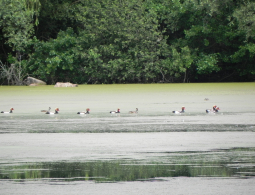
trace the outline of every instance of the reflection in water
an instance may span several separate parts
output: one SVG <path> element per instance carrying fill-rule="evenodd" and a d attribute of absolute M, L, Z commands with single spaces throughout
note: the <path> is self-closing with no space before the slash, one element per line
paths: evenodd
<path fill-rule="evenodd" d="M 21 181 L 24 180 L 35 180 L 40 179 L 69 181 L 86 180 L 93 180 L 97 182 L 137 181 L 153 180 L 164 177 L 177 177 L 181 176 L 192 177 L 233 177 L 246 178 L 255 176 L 255 166 L 254 162 L 255 154 L 255 148 L 234 148 L 229 150 L 221 150 L 206 152 L 199 152 L 167 153 L 155 162 L 129 161 L 131 160 L 105 161 L 75 162 L 67 162 L 63 161 L 57 162 L 49 162 L 29 164 L 30 163 L 15 165 L 0 165 L 0 179 L 9 179 Z"/>

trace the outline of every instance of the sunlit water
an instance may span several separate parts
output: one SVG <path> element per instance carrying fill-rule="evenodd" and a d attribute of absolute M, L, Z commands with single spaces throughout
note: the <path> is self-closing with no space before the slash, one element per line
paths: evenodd
<path fill-rule="evenodd" d="M 200 182 L 205 182 L 202 178 L 233 178 L 240 183 L 240 179 L 244 182 L 243 186 L 248 185 L 243 179 L 249 179 L 249 184 L 254 183 L 255 169 L 255 113 L 254 109 L 255 89 L 255 83 L 231 83 L 227 84 L 190 84 L 110 85 L 80 86 L 76 88 L 56 88 L 52 86 L 40 87 L 0 87 L 0 94 L 1 110 L 7 111 L 10 107 L 14 107 L 14 114 L 0 114 L 0 183 L 3 187 L 4 194 L 15 193 L 16 188 L 20 190 L 20 186 L 14 185 L 20 182 L 27 185 L 27 190 L 19 192 L 26 194 L 34 194 L 26 192 L 34 186 L 51 189 L 50 184 L 70 186 L 70 181 L 77 186 L 92 183 L 132 182 L 140 190 L 146 190 L 152 181 L 165 182 L 169 184 L 169 179 L 187 177 L 191 180 L 184 180 L 185 185 L 193 185 L 194 178 L 201 178 Z M 40 111 L 49 107 L 61 109 L 58 115 L 47 115 Z M 221 108 L 220 113 L 205 114 L 205 109 L 211 109 L 215 104 Z M 56 194 L 77 194 L 68 187 L 63 191 L 56 191 Z M 182 114 L 173 114 L 172 110 L 180 110 L 181 106 L 186 106 L 186 112 Z M 84 111 L 88 107 L 92 112 L 88 115 L 77 115 L 77 111 Z M 121 108 L 121 113 L 112 115 L 108 112 L 117 108 Z M 163 188 L 157 190 L 158 194 L 168 194 L 163 183 Z M 241 190 L 247 190 L 245 194 L 253 194 L 255 188 L 249 189 L 247 187 Z M 139 114 L 129 114 L 129 110 L 134 110 L 139 107 Z M 116 187 L 115 192 L 110 194 L 121 194 L 122 190 Z M 95 189 L 89 188 L 91 193 L 103 194 Z M 195 189 L 189 194 L 199 194 Z M 112 187 L 103 185 L 102 187 L 112 189 Z M 49 191 L 39 191 L 40 195 Z M 214 190 L 211 194 L 220 194 Z M 148 182 L 146 187 L 143 183 L 136 182 Z M 128 191 L 122 194 L 133 194 Z M 53 189 L 49 192 L 54 195 Z M 30 183 L 43 181 L 43 183 Z M 222 194 L 227 193 L 223 189 Z"/>

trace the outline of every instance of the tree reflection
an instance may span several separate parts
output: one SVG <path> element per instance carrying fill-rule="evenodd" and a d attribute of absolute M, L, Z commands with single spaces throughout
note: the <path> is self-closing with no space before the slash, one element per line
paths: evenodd
<path fill-rule="evenodd" d="M 81 162 L 68 162 L 64 161 L 56 162 L 49 162 L 29 164 L 22 164 L 10 166 L 0 166 L 0 179 L 31 180 L 43 179 L 71 181 L 82 180 L 93 180 L 97 182 L 107 182 L 130 181 L 149 180 L 153 178 L 176 177 L 182 176 L 189 177 L 246 177 L 254 176 L 255 169 L 254 162 L 254 156 L 255 148 L 234 148 L 227 150 L 211 151 L 210 153 L 194 152 L 190 152 L 170 154 L 166 157 L 159 157 L 163 162 L 146 162 L 126 160 L 97 161 Z"/>

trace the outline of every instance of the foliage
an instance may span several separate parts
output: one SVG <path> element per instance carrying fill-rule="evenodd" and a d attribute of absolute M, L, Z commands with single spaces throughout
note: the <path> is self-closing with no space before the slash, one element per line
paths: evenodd
<path fill-rule="evenodd" d="M 160 47 L 164 42 L 160 43 L 157 41 L 161 35 L 158 31 L 154 13 L 146 12 L 141 0 L 140 4 L 135 1 L 125 1 L 121 2 L 109 0 L 95 3 L 84 1 L 79 4 L 75 5 L 76 15 L 79 26 L 77 33 L 69 27 L 66 31 L 62 31 L 58 34 L 56 39 L 45 42 L 37 42 L 35 53 L 31 56 L 29 66 L 30 70 L 41 77 L 48 74 L 52 76 L 57 72 L 61 79 L 64 80 L 71 77 L 64 78 L 68 73 L 64 70 L 68 70 L 72 74 L 83 73 L 83 78 L 79 81 L 86 83 L 91 82 L 95 83 L 122 82 L 145 82 L 155 77 L 154 68 L 159 60 L 158 55 Z M 67 41 L 70 37 L 71 41 Z M 35 70 L 36 66 L 39 69 Z"/>
<path fill-rule="evenodd" d="M 255 19 L 254 15 L 255 11 L 255 4 L 254 2 L 250 2 L 248 1 L 243 5 L 239 8 L 234 11 L 233 16 L 233 17 L 237 19 L 238 23 L 238 28 L 239 32 L 244 34 L 245 38 L 245 40 L 242 44 L 238 46 L 238 50 L 231 56 L 233 61 L 241 65 L 237 67 L 237 70 L 241 76 L 254 75 L 255 75 L 255 66 L 254 62 L 255 56 L 255 43 L 254 45 L 255 37 Z"/>
<path fill-rule="evenodd" d="M 30 4 L 28 0 L 0 0 L 0 29 L 2 32 L 1 39 L 5 44 L 11 48 L 7 54 L 5 54 L 6 62 L 12 63 L 9 66 L 1 64 L 1 78 L 7 78 L 8 84 L 22 85 L 23 83 L 22 81 L 27 74 L 26 73 L 23 67 L 23 62 L 24 63 L 23 59 L 27 54 L 27 47 L 29 44 L 31 39 L 30 39 L 34 32 L 33 17 L 35 9 L 31 7 L 27 7 L 27 5 L 32 5 L 37 2 L 38 5 L 38 0 L 30 0 Z M 5 58 L 2 54 L 0 58 Z"/>
<path fill-rule="evenodd" d="M 70 81 L 73 76 L 71 72 L 74 70 L 75 57 L 76 47 L 76 39 L 75 35 L 71 29 L 66 30 L 68 31 L 63 32 L 63 31 L 59 32 L 57 39 L 52 39 L 46 42 L 40 41 L 35 38 L 34 39 L 33 43 L 35 47 L 35 51 L 32 55 L 27 63 L 27 67 L 26 68 L 28 72 L 33 72 L 33 74 L 39 77 L 44 80 L 51 80 L 51 82 L 55 82 L 57 77 L 62 80 L 68 80 Z"/>
<path fill-rule="evenodd" d="M 26 46 L 28 41 L 29 41 L 29 38 L 33 32 L 32 16 L 31 12 L 25 9 L 25 1 L 15 0 L 1 0 L 0 3 L 0 10 L 1 16 L 0 25 L 2 29 L 3 35 L 3 37 L 7 39 L 6 42 L 8 45 L 12 47 L 14 51 L 23 51 Z"/>
<path fill-rule="evenodd" d="M 222 81 L 253 81 L 255 76 L 254 56 L 255 52 L 254 39 L 255 25 L 254 16 L 255 2 L 247 0 L 191 0 L 187 1 L 177 0 L 99 0 L 95 1 L 89 0 L 74 1 L 70 0 L 0 0 L 0 42 L 2 50 L 0 57 L 3 62 L 16 63 L 27 73 L 51 83 L 58 81 L 68 81 L 78 83 L 91 83 L 180 82 Z"/>

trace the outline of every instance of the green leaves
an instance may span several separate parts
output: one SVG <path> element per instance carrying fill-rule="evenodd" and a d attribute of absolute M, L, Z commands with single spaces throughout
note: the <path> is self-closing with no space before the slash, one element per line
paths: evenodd
<path fill-rule="evenodd" d="M 26 10 L 25 1 L 23 0 L 12 0 L 10 1 L 6 0 L 1 0 L 0 3 L 0 28 L 1 26 L 3 32 L 6 39 L 6 43 L 13 48 L 14 51 L 24 51 L 28 43 L 33 32 L 33 23 L 32 18 L 33 12 Z"/>
<path fill-rule="evenodd" d="M 87 1 L 82 1 L 82 6 L 77 7 L 79 17 L 78 17 L 82 27 L 79 31 L 80 46 L 87 55 L 82 55 L 84 62 L 84 67 L 87 73 L 93 77 L 94 82 L 125 82 L 129 79 L 129 82 L 140 81 L 146 77 L 151 78 L 155 76 L 151 74 L 147 74 L 151 69 L 153 63 L 158 60 L 158 52 L 155 50 L 161 46 L 157 41 L 160 35 L 157 24 L 155 21 L 155 14 L 147 11 L 142 1 L 119 1 L 106 0 L 97 2 Z"/>
<path fill-rule="evenodd" d="M 82 0 L 78 1 L 66 0 L 59 1 L 35 0 L 0 0 L 0 43 L 4 51 L 0 55 L 4 62 L 18 62 L 24 64 L 28 73 L 52 83 L 56 81 L 68 81 L 80 83 L 166 82 L 208 81 L 207 78 L 215 78 L 214 82 L 222 78 L 229 78 L 228 74 L 234 76 L 230 79 L 235 80 L 237 75 L 241 75 L 252 80 L 255 71 L 254 64 L 255 23 L 254 19 L 255 3 L 248 0 L 240 0 L 236 1 L 228 0 L 191 0 L 187 1 L 177 0 L 96 0 Z M 35 37 L 32 41 L 31 37 Z"/>
<path fill-rule="evenodd" d="M 248 1 L 243 5 L 242 5 L 234 11 L 233 16 L 233 17 L 237 19 L 238 23 L 238 29 L 242 31 L 246 34 L 246 39 L 248 39 L 250 37 L 254 38 L 255 36 L 255 2 L 252 2 Z"/>
<path fill-rule="evenodd" d="M 200 53 L 200 54 L 196 63 L 197 69 L 198 74 L 208 74 L 214 72 L 212 71 L 216 71 L 216 72 L 220 70 L 220 69 L 217 65 L 218 61 L 217 58 L 217 54 L 213 54 L 205 55 L 204 53 Z"/>
<path fill-rule="evenodd" d="M 65 71 L 71 71 L 74 69 L 74 65 L 76 49 L 76 39 L 77 37 L 71 28 L 64 32 L 62 30 L 58 35 L 57 39 L 53 39 L 47 42 L 41 42 L 36 39 L 34 41 L 35 46 L 36 50 L 31 56 L 29 62 L 28 69 L 34 71 L 34 73 L 42 78 L 47 79 L 47 77 L 45 74 L 52 76 L 56 76 Z"/>

